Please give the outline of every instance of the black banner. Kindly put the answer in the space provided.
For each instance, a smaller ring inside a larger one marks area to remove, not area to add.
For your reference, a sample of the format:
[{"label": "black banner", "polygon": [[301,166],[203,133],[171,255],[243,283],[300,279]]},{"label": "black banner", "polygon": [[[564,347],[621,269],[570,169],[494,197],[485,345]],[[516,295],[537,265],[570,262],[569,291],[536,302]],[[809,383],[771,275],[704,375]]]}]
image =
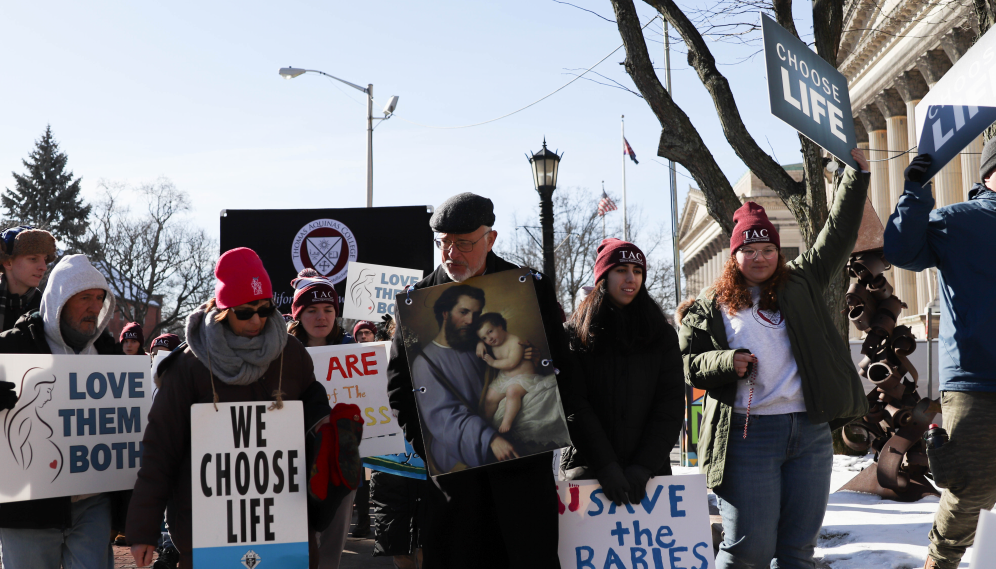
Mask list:
[{"label": "black banner", "polygon": [[294,291],[289,283],[304,267],[311,267],[334,282],[341,299],[344,295],[348,262],[353,261],[422,270],[427,275],[433,270],[433,234],[429,226],[430,208],[423,206],[369,208],[319,209],[223,210],[220,220],[220,249],[222,253],[237,247],[250,247],[260,256],[272,282],[275,302],[282,312],[289,313]]}]

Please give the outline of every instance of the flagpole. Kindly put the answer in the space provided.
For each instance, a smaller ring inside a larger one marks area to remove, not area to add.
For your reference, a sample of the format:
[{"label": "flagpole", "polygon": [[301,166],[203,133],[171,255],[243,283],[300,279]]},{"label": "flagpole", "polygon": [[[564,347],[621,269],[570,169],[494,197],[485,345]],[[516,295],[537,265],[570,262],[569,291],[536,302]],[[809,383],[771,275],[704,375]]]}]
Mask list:
[{"label": "flagpole", "polygon": [[624,241],[629,241],[627,210],[626,185],[626,170],[625,135],[624,114],[621,117],[621,128],[623,153],[621,154],[622,162],[622,189],[623,205]]},{"label": "flagpole", "polygon": [[[606,237],[605,212],[601,214],[602,220],[602,225],[603,241]],[[603,196],[606,196],[604,186],[604,179],[602,182]]]}]

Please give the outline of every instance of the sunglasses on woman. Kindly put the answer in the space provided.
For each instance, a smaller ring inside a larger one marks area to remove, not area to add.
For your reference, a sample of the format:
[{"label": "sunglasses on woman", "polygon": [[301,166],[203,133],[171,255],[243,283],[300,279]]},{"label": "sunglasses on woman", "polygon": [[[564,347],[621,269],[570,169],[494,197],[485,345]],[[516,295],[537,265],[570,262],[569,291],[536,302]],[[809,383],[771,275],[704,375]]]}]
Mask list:
[{"label": "sunglasses on woman", "polygon": [[241,321],[250,320],[253,316],[258,314],[261,319],[271,316],[275,310],[275,306],[271,304],[266,305],[255,309],[250,308],[238,309],[233,309],[236,318]]}]

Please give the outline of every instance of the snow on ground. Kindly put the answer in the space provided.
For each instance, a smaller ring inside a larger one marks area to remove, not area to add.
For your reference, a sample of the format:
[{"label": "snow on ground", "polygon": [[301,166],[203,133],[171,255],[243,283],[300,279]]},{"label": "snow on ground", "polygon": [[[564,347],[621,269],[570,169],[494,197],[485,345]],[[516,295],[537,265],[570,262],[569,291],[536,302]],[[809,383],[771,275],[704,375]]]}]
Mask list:
[{"label": "snow on ground", "polygon": [[[915,503],[904,503],[885,500],[878,496],[837,490],[872,462],[871,454],[866,457],[852,457],[836,455],[831,480],[831,494],[815,556],[834,569],[919,569],[923,566],[927,553],[928,536],[939,501],[937,497],[926,497]],[[967,568],[971,553],[969,548],[960,567]]]}]

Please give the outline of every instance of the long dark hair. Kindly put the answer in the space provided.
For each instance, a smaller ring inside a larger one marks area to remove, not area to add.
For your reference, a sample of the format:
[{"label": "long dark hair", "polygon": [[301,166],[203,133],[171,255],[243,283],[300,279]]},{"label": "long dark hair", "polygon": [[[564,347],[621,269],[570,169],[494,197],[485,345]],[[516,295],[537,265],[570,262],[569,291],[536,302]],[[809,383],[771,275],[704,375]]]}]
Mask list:
[{"label": "long dark hair", "polygon": [[[615,308],[608,299],[607,278],[602,278],[572,315],[567,324],[567,328],[571,349],[580,352],[598,352],[609,346],[621,347],[626,351],[643,351],[659,343],[663,336],[664,329],[669,326],[663,311],[647,290],[645,282],[641,283],[640,290],[630,304],[622,308]],[[612,324],[622,324],[623,330]]]}]

